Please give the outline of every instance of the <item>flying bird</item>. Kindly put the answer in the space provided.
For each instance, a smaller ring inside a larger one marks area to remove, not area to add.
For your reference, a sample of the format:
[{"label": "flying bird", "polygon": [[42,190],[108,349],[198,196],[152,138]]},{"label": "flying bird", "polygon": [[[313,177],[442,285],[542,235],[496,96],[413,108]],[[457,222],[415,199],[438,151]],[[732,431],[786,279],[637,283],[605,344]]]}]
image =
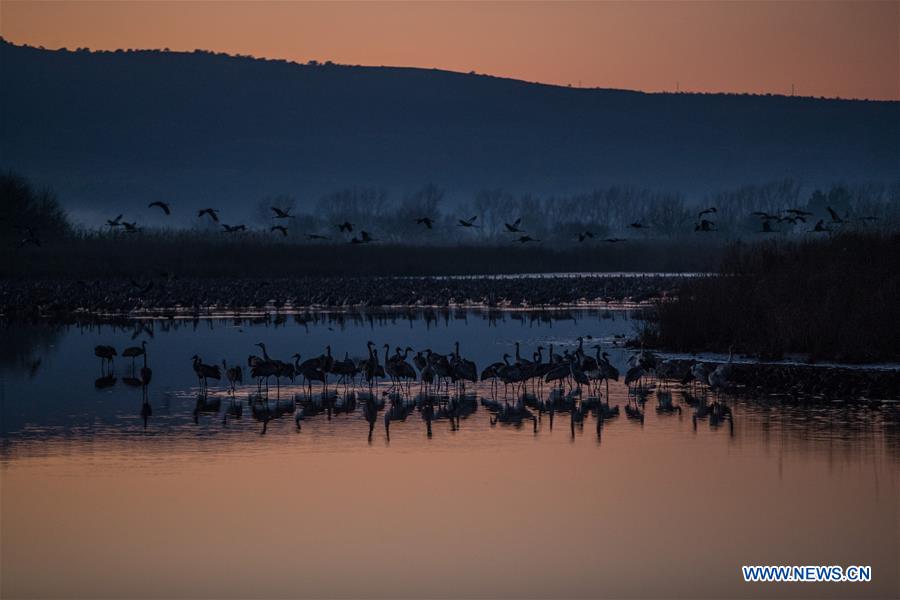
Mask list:
[{"label": "flying bird", "polygon": [[217,214],[219,212],[218,209],[209,208],[205,208],[198,211],[197,216],[201,217],[205,214],[209,216],[215,223],[219,221]]},{"label": "flying bird", "polygon": [[504,223],[507,232],[512,233],[524,233],[519,227],[521,222],[521,218],[519,218],[511,224],[509,223]]},{"label": "flying bird", "polygon": [[474,227],[479,227],[474,223],[478,216],[474,216],[467,220],[463,219],[459,219],[457,225],[463,227],[469,228]]},{"label": "flying bird", "polygon": [[636,229],[649,228],[648,226],[643,224],[639,222],[634,222],[628,225],[629,229],[630,228]]},{"label": "flying bird", "polygon": [[793,208],[785,210],[785,212],[791,213],[799,217],[803,217],[812,216],[813,213],[799,209]]},{"label": "flying bird", "polygon": [[120,226],[121,224],[120,222],[123,216],[124,215],[120,214],[114,219],[108,220],[106,221],[107,225],[114,228]]},{"label": "flying bird", "polygon": [[138,227],[136,222],[122,222],[121,224],[125,229],[126,233],[136,233],[142,229]]},{"label": "flying bird", "polygon": [[827,210],[831,217],[831,223],[843,223],[844,219],[841,218],[835,210],[834,210],[828,205]]},{"label": "flying bird", "polygon": [[536,242],[540,242],[541,240],[533,238],[527,235],[523,235],[518,238],[519,239],[514,240],[514,244],[516,242],[521,243]]},{"label": "flying bird", "polygon": [[364,230],[360,232],[360,237],[358,238],[354,236],[351,240],[351,244],[363,244],[372,242],[377,240],[371,236],[368,232]]},{"label": "flying bird", "polygon": [[317,234],[307,234],[307,238],[310,240],[323,240],[330,239],[326,236],[325,236]]},{"label": "flying bird", "polygon": [[824,225],[824,220],[820,219],[815,225],[813,229],[809,232],[829,232],[832,230]]},{"label": "flying bird", "polygon": [[340,232],[344,232],[345,231],[349,233],[353,231],[353,224],[349,222],[345,221],[345,222],[338,225],[337,226]]},{"label": "flying bird", "polygon": [[698,213],[698,220],[702,220],[704,215],[709,214],[716,213],[718,208],[714,207],[710,207],[708,208],[703,210]]},{"label": "flying bird", "polygon": [[277,231],[281,233],[284,238],[288,235],[288,231],[287,227],[280,225],[275,225],[270,227],[269,232],[273,232]]},{"label": "flying bird", "polygon": [[577,234],[577,235],[579,243],[584,242],[586,238],[591,238],[591,240],[594,236],[593,232],[588,231],[587,231]]},{"label": "flying bird", "polygon": [[290,218],[294,218],[294,216],[290,214],[290,209],[283,209],[276,207],[270,207],[275,214],[274,218],[281,219]]},{"label": "flying bird", "polygon": [[222,224],[225,233],[235,233],[241,231],[245,231],[246,229],[245,224],[233,225]]},{"label": "flying bird", "polygon": [[426,217],[423,217],[416,219],[416,224],[421,225],[425,225],[427,229],[432,229],[434,222],[432,218]]},{"label": "flying bird", "polygon": [[169,204],[161,201],[155,201],[148,204],[148,208],[157,207],[161,208],[166,215],[171,215],[171,209]]}]

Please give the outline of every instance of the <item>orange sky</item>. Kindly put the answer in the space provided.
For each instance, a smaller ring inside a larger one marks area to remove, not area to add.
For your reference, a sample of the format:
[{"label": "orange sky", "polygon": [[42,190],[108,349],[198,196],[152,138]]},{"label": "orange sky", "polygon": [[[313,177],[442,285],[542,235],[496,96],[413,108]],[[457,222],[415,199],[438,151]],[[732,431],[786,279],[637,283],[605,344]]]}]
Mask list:
[{"label": "orange sky", "polygon": [[0,32],[9,41],[49,47],[204,49],[304,61],[314,59],[351,64],[420,66],[485,73],[551,83],[649,90],[673,90],[679,81],[682,90],[790,93],[792,82],[798,94],[900,100],[900,1],[718,2],[300,2],[70,1],[0,0]]}]

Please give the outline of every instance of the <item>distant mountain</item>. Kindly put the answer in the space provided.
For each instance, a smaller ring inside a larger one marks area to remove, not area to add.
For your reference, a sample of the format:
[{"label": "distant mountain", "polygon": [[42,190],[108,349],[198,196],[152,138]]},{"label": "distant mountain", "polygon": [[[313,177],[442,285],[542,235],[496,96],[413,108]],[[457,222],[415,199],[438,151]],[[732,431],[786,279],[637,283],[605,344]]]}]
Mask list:
[{"label": "distant mountain", "polygon": [[248,213],[261,197],[283,193],[295,196],[302,204],[330,191],[355,186],[378,186],[400,194],[432,181],[447,191],[450,198],[466,199],[478,189],[503,187],[509,191],[564,194],[617,183],[700,194],[709,190],[791,176],[813,186],[838,181],[897,180],[900,161],[900,103],[741,95],[653,94],[614,90],[569,88],[477,75],[415,68],[315,66],[206,53],[52,51],[0,43],[0,168],[12,169],[58,191],[64,204],[88,222],[112,212],[144,210],[148,201],[164,199],[178,206],[209,206]]}]

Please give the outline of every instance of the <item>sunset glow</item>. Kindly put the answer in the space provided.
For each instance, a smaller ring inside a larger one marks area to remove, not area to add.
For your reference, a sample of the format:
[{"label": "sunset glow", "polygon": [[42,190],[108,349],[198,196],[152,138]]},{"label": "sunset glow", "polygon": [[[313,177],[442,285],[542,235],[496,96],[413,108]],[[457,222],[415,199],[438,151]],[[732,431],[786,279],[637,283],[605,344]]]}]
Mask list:
[{"label": "sunset glow", "polygon": [[201,49],[299,61],[328,60],[346,64],[411,66],[481,73],[563,85],[669,91],[777,93],[816,96],[900,100],[900,3],[894,2],[278,2],[52,2],[2,0],[0,31],[9,42],[49,47],[106,49],[139,48]]}]

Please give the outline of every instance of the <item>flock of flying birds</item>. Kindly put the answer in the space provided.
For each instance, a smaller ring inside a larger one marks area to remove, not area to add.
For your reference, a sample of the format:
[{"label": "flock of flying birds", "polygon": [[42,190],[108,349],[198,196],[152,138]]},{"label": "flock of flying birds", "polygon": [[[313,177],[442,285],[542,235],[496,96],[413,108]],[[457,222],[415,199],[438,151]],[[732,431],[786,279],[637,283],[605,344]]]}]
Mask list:
[{"label": "flock of flying birds", "polygon": [[[758,233],[776,233],[772,223],[786,223],[793,225],[806,222],[814,213],[796,208],[790,208],[774,215],[760,210],[750,214],[761,219],[761,228]],[[809,233],[823,233],[832,231],[831,225],[839,225],[853,221],[870,222],[878,219],[874,216],[866,216],[852,220],[848,213],[842,217],[833,208],[828,206],[829,220],[819,219]],[[287,237],[289,229],[286,223],[295,217],[288,208],[273,207],[269,207],[278,223],[269,226],[269,232]],[[207,217],[212,222],[221,226],[224,233],[231,234],[246,231],[247,227],[243,224],[232,225],[220,222],[218,208],[202,208],[197,211],[197,218]],[[694,228],[694,232],[714,232],[718,230],[712,218],[719,211],[715,206],[699,211]],[[512,241],[523,244],[542,241],[527,234],[521,225],[522,218],[504,224],[504,232],[516,236]],[[108,227],[115,230],[120,228],[129,235],[143,231],[136,221],[125,221],[120,213],[116,218],[105,221]],[[23,235],[18,246],[41,245],[40,239],[31,227],[19,228]],[[353,244],[364,244],[379,241],[367,231],[360,230],[349,241]],[[455,226],[467,229],[481,227],[476,216],[458,219]],[[414,220],[416,224],[432,231],[436,222],[432,217],[424,216]],[[352,222],[345,221],[335,226],[339,233],[353,234],[356,227]],[[171,204],[160,201],[149,203],[148,208],[160,208],[167,216],[171,214]],[[595,237],[595,233],[589,230],[575,234],[579,244]],[[637,221],[626,226],[632,230],[651,230],[650,225]],[[318,233],[306,233],[307,240],[329,240],[329,236]],[[626,242],[627,238],[608,237],[600,240],[609,243]]]}]

